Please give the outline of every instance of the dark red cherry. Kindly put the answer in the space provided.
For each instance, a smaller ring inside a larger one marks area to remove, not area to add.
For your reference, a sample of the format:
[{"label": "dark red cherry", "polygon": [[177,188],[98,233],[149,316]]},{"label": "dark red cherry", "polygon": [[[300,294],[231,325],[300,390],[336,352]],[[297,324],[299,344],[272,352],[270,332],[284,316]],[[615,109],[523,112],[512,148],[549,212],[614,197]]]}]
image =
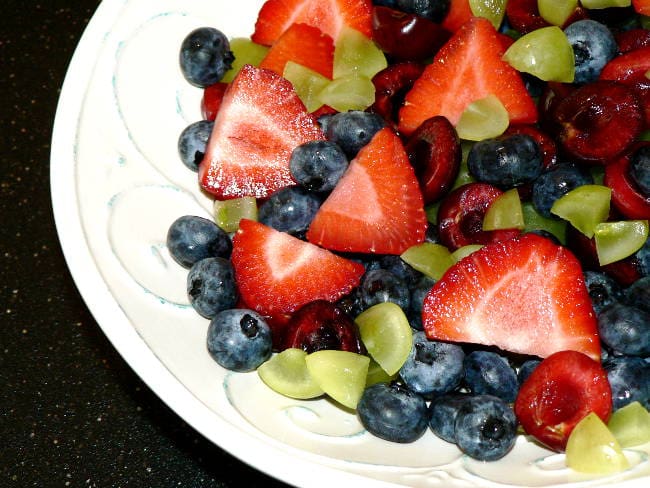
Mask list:
[{"label": "dark red cherry", "polygon": [[643,47],[650,47],[650,30],[639,28],[623,31],[615,32],[615,37],[620,53],[624,53]]},{"label": "dark red cherry", "polygon": [[649,146],[650,142],[637,142],[629,152],[607,165],[605,168],[604,184],[612,190],[611,197],[611,201],[614,207],[625,217],[629,219],[650,219],[650,197],[644,195],[631,178],[629,171],[631,160],[637,150],[643,146]]},{"label": "dark red cherry", "polygon": [[201,109],[203,117],[206,120],[213,121],[215,118],[221,104],[225,90],[230,84],[219,82],[205,88],[203,92],[203,97],[201,103]]},{"label": "dark red cherry", "polygon": [[537,0],[509,0],[506,5],[506,16],[509,23],[519,33],[524,34],[540,28],[550,26],[541,16],[538,9]]},{"label": "dark red cherry", "polygon": [[372,80],[376,91],[374,104],[370,107],[370,111],[378,114],[393,126],[397,126],[397,116],[399,109],[403,103],[404,97],[422,73],[424,69],[424,65],[413,62],[404,62],[390,65],[386,68],[375,75]]}]

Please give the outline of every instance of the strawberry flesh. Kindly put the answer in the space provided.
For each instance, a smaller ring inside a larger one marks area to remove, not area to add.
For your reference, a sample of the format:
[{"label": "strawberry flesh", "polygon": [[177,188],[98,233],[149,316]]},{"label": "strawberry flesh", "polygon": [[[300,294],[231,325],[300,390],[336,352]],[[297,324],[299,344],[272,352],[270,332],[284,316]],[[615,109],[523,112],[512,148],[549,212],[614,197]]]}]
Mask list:
[{"label": "strawberry flesh", "polygon": [[452,266],[425,297],[422,318],[425,332],[430,339],[490,345],[512,352],[544,357],[560,350],[570,349],[580,351],[595,359],[601,358],[596,316],[585,283],[580,263],[571,252],[547,239],[534,234],[525,234],[508,240],[487,245]]}]

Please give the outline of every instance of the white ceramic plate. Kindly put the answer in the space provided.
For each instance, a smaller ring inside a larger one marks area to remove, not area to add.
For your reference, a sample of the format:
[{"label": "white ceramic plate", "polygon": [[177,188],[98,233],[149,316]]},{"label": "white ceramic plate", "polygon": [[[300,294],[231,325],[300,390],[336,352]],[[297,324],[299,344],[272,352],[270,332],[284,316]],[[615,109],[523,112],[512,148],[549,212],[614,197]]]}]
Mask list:
[{"label": "white ceramic plate", "polygon": [[521,437],[512,453],[496,463],[475,462],[429,432],[412,445],[390,444],[366,434],[354,415],[342,411],[326,400],[300,402],[276,395],[259,382],[256,374],[228,374],[212,361],[204,348],[207,323],[188,306],[184,288],[186,272],[171,259],[164,244],[168,224],[183,214],[209,215],[210,201],[198,191],[196,176],[180,163],[175,146],[179,132],[189,123],[199,119],[201,91],[185,83],[178,67],[178,48],[185,35],[195,27],[211,24],[233,37],[250,36],[262,0],[104,0],[91,21],[72,60],[59,103],[52,144],[51,183],[56,222],[65,255],[76,284],[105,334],[137,373],[180,416],[210,440],[260,470],[296,486],[348,486],[367,487],[394,486],[430,487],[441,486],[529,486],[618,484],[628,487],[647,487],[650,482],[649,448],[627,451],[634,467],[622,474],[592,481],[566,470],[562,455],[550,453]]}]

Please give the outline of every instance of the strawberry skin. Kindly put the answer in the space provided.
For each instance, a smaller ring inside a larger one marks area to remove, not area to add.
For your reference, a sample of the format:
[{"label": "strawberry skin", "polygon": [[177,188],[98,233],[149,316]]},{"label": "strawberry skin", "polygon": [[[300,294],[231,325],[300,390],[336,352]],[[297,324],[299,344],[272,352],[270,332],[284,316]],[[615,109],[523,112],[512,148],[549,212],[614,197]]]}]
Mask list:
[{"label": "strawberry skin", "polygon": [[650,47],[640,47],[618,56],[609,61],[603,68],[599,76],[600,80],[613,80],[625,83],[632,83],[636,81],[648,81],[645,75],[650,68]]},{"label": "strawberry skin", "polygon": [[305,24],[292,24],[271,47],[264,59],[260,62],[260,67],[270,69],[283,76],[285,66],[288,61],[292,61],[319,73],[327,78],[332,79],[334,48],[334,42],[330,36],[321,32],[318,28]]},{"label": "strawberry skin", "polygon": [[253,41],[259,44],[270,46],[294,23],[305,23],[316,27],[336,41],[341,30],[345,25],[355,29],[370,38],[371,34],[371,0],[267,0],[259,11],[254,32],[251,37]]},{"label": "strawberry skin", "polygon": [[558,451],[564,451],[569,436],[576,424],[592,411],[606,423],[612,410],[612,395],[607,375],[600,363],[579,352],[567,350],[556,352],[542,361],[521,386],[514,404],[514,411],[525,432],[552,449]]},{"label": "strawberry skin", "polygon": [[576,350],[598,360],[601,354],[596,317],[585,283],[580,263],[571,252],[543,237],[533,234],[526,234],[505,241],[489,244],[453,265],[434,286],[425,298],[423,308],[423,323],[425,332],[430,339],[493,345],[510,352],[546,357],[559,350]]},{"label": "strawberry skin", "polygon": [[356,156],[332,192],[321,206],[314,218],[307,233],[307,240],[325,248],[339,251],[386,254],[400,254],[410,247],[423,241],[427,225],[421,192],[413,169],[399,137],[390,128],[382,128]]},{"label": "strawberry skin", "polygon": [[537,119],[537,109],[518,72],[501,59],[505,51],[505,46],[499,34],[488,20],[476,17],[465,23],[440,50],[407,94],[399,115],[399,130],[406,135],[410,135],[424,120],[437,115],[443,115],[455,126],[469,104],[490,95],[496,95],[507,109],[511,123],[534,123]]},{"label": "strawberry skin", "polygon": [[241,298],[247,305],[263,315],[275,316],[293,312],[306,304],[316,300],[325,300],[333,302],[345,295],[358,285],[365,270],[364,266],[336,255],[326,250],[257,222],[243,219],[233,239],[233,248],[231,259]]},{"label": "strawberry skin", "polygon": [[246,65],[232,82],[223,97],[203,160],[199,167],[199,180],[203,189],[221,199],[249,196],[263,198],[284,187],[295,184],[289,169],[290,156],[295,147],[307,141],[324,139],[324,135],[313,116],[309,114],[295,92],[291,83],[272,71]]}]

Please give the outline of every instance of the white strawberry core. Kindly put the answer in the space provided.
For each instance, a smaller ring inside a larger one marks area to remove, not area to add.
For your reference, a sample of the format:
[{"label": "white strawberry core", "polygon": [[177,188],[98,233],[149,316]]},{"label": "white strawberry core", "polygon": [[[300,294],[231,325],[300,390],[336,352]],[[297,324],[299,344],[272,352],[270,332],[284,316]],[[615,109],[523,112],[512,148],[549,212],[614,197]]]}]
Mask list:
[{"label": "white strawberry core", "polygon": [[264,247],[264,251],[271,270],[272,275],[275,280],[280,281],[287,277],[295,276],[303,266],[308,265],[311,259],[315,257],[320,251],[318,248],[303,244],[297,245],[293,241],[295,239],[287,235],[274,233],[267,240]]}]

